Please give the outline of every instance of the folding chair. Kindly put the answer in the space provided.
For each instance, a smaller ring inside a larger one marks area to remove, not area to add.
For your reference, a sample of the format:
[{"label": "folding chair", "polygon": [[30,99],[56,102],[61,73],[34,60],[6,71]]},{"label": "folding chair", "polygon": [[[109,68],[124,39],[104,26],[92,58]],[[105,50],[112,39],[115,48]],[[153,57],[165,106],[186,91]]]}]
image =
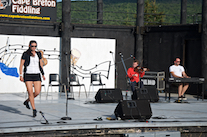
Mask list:
[{"label": "folding chair", "polygon": [[[101,75],[99,74],[91,74],[91,80],[89,90],[88,97],[90,93],[90,89],[91,85],[93,89],[94,92],[94,90],[93,86],[102,86],[102,89],[104,85],[107,86],[104,84],[102,83],[101,79]],[[95,83],[94,84],[94,82],[95,82]]]},{"label": "folding chair", "polygon": [[81,86],[83,86],[85,90],[86,98],[87,96],[87,92],[86,91],[85,84],[80,84],[79,81],[78,76],[75,74],[70,74],[70,79],[69,77],[70,81],[70,87],[78,87],[79,85],[79,96],[80,98],[80,94]]},{"label": "folding chair", "polygon": [[[59,74],[49,74],[49,83],[47,91],[46,99],[47,99],[49,87],[51,87],[51,91],[52,91],[52,87],[55,86],[61,87],[60,88],[60,92],[62,92],[62,87],[64,87],[65,93],[65,95],[67,91],[66,90],[66,85],[61,83],[60,81]],[[56,84],[53,84],[54,83]]]}]

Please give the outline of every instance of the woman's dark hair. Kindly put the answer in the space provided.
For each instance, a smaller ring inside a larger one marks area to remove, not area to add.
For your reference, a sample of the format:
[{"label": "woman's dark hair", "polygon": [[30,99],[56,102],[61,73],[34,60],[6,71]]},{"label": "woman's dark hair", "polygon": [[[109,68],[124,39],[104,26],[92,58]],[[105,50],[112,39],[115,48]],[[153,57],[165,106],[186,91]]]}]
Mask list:
[{"label": "woman's dark hair", "polygon": [[[31,47],[30,47],[28,49],[26,52],[28,55],[33,56],[31,52]],[[36,43],[36,44],[38,43],[34,40],[32,40],[29,42],[29,46],[30,46],[31,46],[32,43]]]}]

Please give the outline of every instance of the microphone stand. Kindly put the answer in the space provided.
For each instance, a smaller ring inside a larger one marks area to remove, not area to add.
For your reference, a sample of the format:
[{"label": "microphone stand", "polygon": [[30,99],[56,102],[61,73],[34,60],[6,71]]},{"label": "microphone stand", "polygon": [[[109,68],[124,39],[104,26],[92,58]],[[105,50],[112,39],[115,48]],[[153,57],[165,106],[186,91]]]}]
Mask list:
[{"label": "microphone stand", "polygon": [[[121,53],[119,53],[121,58],[122,63],[124,67],[126,75],[128,75],[127,72],[127,71],[123,58],[123,54]],[[128,79],[130,86],[131,84],[130,78],[129,77]],[[125,97],[127,98],[127,91]]]},{"label": "microphone stand", "polygon": [[[114,56],[113,57],[113,52],[111,51],[109,52],[112,54],[112,58],[115,66],[115,77],[116,75],[115,80],[115,88],[117,88],[117,86],[118,74],[117,67]],[[111,66],[111,65],[110,64],[110,66]]]},{"label": "microphone stand", "polygon": [[[121,58],[122,63],[124,67],[126,75],[127,75],[127,71],[123,58],[123,54],[121,53],[119,53]],[[130,85],[131,83],[131,82],[129,78],[128,78]]]},{"label": "microphone stand", "polygon": [[49,124],[49,123],[45,117],[44,116],[43,112],[41,111],[38,112],[41,114],[45,121],[45,123],[41,122],[41,124]]},{"label": "microphone stand", "polygon": [[[66,90],[66,96],[67,94],[66,101],[66,117],[62,117],[61,120],[72,120],[72,118],[70,117],[68,117],[68,93]],[[69,85],[70,81],[69,82],[69,77],[68,70],[69,72],[68,67],[69,69],[68,64],[67,57],[68,53],[66,52],[65,51],[66,63],[66,67],[67,81],[67,85],[70,90],[70,83]]]}]

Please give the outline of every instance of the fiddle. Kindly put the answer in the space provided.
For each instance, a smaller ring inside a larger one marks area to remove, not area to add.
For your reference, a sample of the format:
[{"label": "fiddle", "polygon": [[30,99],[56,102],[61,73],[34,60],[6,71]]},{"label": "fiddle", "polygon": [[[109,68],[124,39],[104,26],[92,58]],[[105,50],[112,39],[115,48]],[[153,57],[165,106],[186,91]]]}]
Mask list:
[{"label": "fiddle", "polygon": [[137,72],[143,72],[145,69],[145,71],[149,71],[149,69],[147,68],[142,67],[138,66],[134,68],[134,71]]}]

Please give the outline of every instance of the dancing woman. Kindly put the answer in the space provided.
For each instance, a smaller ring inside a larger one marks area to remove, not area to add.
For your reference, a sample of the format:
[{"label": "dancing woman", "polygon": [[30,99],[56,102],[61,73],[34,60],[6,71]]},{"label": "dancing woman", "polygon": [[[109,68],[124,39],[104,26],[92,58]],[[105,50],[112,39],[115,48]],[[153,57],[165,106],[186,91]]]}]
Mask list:
[{"label": "dancing woman", "polygon": [[[40,72],[42,75],[43,80],[45,80],[44,74],[43,67],[42,57],[40,52],[36,50],[37,46],[37,42],[33,40],[31,40],[29,44],[29,49],[23,53],[21,58],[19,70],[20,77],[20,81],[25,82],[26,87],[28,92],[29,98],[23,103],[26,107],[26,108],[30,109],[29,103],[29,101],[31,105],[33,110],[33,117],[36,117],[37,112],[35,107],[34,98],[39,95],[39,94],[41,90],[41,77]],[[33,91],[33,85],[34,87],[34,94]],[[24,67],[24,71],[23,70],[23,65]],[[23,71],[24,73],[23,75]]]}]

